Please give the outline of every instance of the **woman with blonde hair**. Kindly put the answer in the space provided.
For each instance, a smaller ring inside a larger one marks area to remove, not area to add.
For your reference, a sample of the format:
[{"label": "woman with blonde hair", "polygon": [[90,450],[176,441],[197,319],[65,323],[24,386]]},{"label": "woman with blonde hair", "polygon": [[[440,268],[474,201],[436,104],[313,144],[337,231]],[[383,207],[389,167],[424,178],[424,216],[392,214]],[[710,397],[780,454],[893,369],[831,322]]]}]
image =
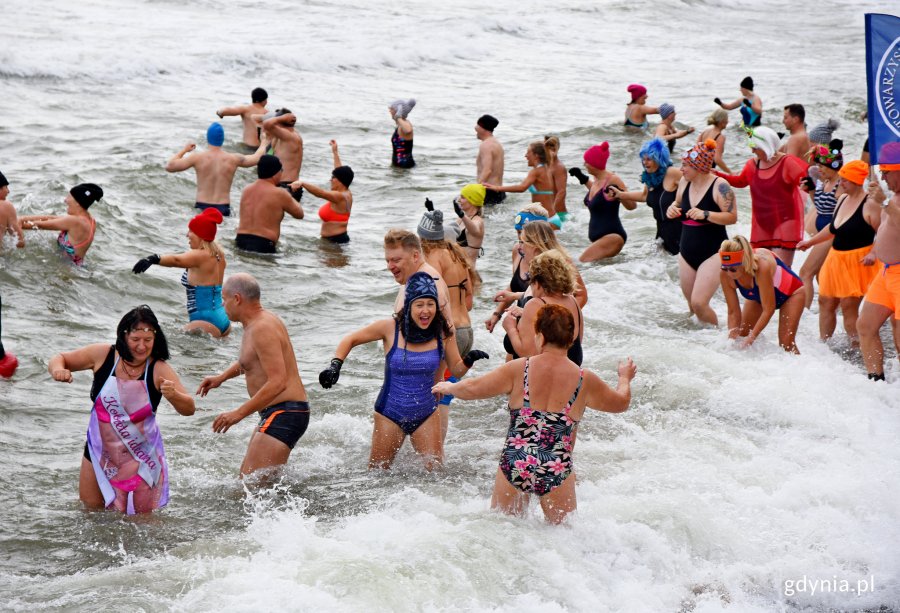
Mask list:
[{"label": "woman with blonde hair", "polygon": [[726,141],[725,128],[728,126],[729,120],[728,112],[722,108],[717,108],[711,113],[707,119],[707,123],[710,127],[704,130],[699,136],[697,140],[698,143],[703,143],[708,139],[713,139],[716,143],[716,153],[714,161],[714,167],[720,168],[728,174],[732,174],[732,170],[726,165],[722,157]]},{"label": "woman with blonde hair", "polygon": [[565,201],[567,193],[567,182],[568,176],[566,168],[560,161],[558,157],[560,142],[558,137],[549,135],[544,137],[544,146],[547,156],[547,164],[553,183],[554,196],[553,203],[553,208],[555,212],[549,220],[555,227],[561,228],[563,224],[571,215],[567,210]]},{"label": "woman with blonde hair", "polygon": [[798,249],[803,250],[833,238],[833,242],[819,273],[820,336],[824,341],[832,336],[836,327],[836,312],[839,305],[842,312],[845,330],[853,346],[858,346],[859,340],[856,324],[859,316],[860,304],[878,270],[877,261],[872,251],[875,235],[881,222],[881,208],[874,199],[870,200],[864,186],[868,181],[869,165],[861,160],[854,160],[843,166],[838,173],[843,194],[838,201],[831,222],[814,236],[798,243]]},{"label": "woman with blonde hair", "polygon": [[[556,250],[567,257],[575,270],[576,282],[574,297],[580,308],[584,307],[588,299],[586,286],[571,257],[559,241],[553,227],[547,220],[546,216],[538,216],[526,210],[516,216],[516,227],[519,239],[513,249],[513,275],[509,287],[497,293],[494,297],[494,302],[498,304],[485,324],[488,331],[492,332],[495,326],[502,318],[505,311],[516,301],[522,307],[526,298],[530,297],[528,269],[534,257],[547,251]],[[532,207],[540,206],[533,203]]]},{"label": "woman with blonde hair", "polygon": [[[803,281],[784,262],[767,249],[761,248],[753,249],[747,238],[737,235],[722,242],[719,252],[721,265],[720,280],[728,310],[729,339],[745,338],[741,345],[744,349],[751,345],[766,327],[776,310],[779,310],[779,345],[787,352],[799,354],[795,341],[796,332],[804,309]],[[746,299],[742,310],[737,296],[738,292]]]},{"label": "woman with blonde hair", "polygon": [[522,182],[516,185],[502,185],[484,184],[485,189],[500,192],[522,193],[527,190],[532,196],[532,201],[542,204],[551,216],[555,214],[554,201],[555,192],[553,178],[548,167],[548,156],[543,141],[531,142],[526,151],[525,158],[531,170]]},{"label": "woman with blonde hair", "polygon": [[492,332],[496,323],[500,321],[504,312],[512,303],[520,298],[528,288],[528,264],[524,264],[524,255],[521,248],[522,231],[525,225],[535,221],[549,221],[549,216],[546,209],[538,203],[531,203],[519,211],[514,218],[514,225],[517,235],[517,241],[513,244],[511,252],[512,262],[512,275],[508,287],[498,292],[494,297],[494,302],[501,303],[485,323],[487,330]]},{"label": "woman with blonde hair", "polygon": [[226,264],[224,254],[219,244],[215,240],[217,227],[223,220],[222,214],[215,209],[209,208],[192,218],[188,225],[187,237],[190,250],[183,253],[162,255],[154,254],[141,259],[134,265],[133,272],[137,274],[143,273],[152,265],[185,269],[181,281],[186,291],[186,305],[190,321],[183,330],[190,332],[198,331],[208,333],[214,337],[226,336],[230,330],[230,322],[226,314],[222,301],[222,286]]},{"label": "woman with blonde hair", "polygon": [[544,304],[557,304],[567,309],[572,315],[576,322],[573,341],[567,352],[569,359],[580,366],[583,359],[582,343],[584,324],[581,310],[574,297],[576,286],[576,271],[568,256],[554,249],[535,256],[529,265],[531,300],[526,300],[523,306],[514,306],[507,309],[507,314],[503,321],[503,326],[508,335],[504,342],[504,346],[513,359],[535,355],[537,351],[534,323],[537,312]]}]

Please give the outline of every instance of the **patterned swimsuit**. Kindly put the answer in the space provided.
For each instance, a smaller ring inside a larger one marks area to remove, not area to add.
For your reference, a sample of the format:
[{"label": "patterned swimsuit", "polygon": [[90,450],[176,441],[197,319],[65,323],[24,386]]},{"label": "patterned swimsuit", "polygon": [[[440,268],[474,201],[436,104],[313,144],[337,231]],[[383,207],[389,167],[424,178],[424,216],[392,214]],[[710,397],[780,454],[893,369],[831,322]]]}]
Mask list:
[{"label": "patterned swimsuit", "polygon": [[559,487],[572,472],[572,434],[577,422],[569,417],[570,408],[580,392],[583,380],[583,370],[581,370],[578,386],[561,412],[534,410],[530,405],[528,374],[529,360],[526,359],[524,373],[524,396],[522,409],[512,410],[506,445],[500,458],[500,468],[510,484],[525,492],[532,492],[541,496]]}]

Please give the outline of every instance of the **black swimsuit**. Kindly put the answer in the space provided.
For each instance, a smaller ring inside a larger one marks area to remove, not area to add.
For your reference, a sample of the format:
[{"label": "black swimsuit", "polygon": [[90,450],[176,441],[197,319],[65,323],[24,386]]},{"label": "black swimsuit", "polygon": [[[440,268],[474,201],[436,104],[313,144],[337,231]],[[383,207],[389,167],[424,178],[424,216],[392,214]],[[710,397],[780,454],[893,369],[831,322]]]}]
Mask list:
[{"label": "black swimsuit", "polygon": [[852,215],[837,228],[834,221],[841,206],[847,198],[843,198],[841,204],[837,205],[831,222],[829,226],[830,230],[834,236],[832,247],[835,251],[849,251],[864,248],[873,244],[876,232],[866,220],[863,215],[864,206],[868,196],[866,195]]},{"label": "black swimsuit", "polygon": [[584,204],[590,210],[589,233],[589,241],[594,242],[609,234],[617,234],[627,241],[627,235],[619,217],[619,200],[608,200],[605,195],[606,184],[604,184],[591,199],[589,191],[584,200]]},{"label": "black swimsuit", "polygon": [[510,282],[510,289],[512,292],[519,293],[524,292],[528,289],[529,285],[528,281],[520,276],[521,272],[521,267],[524,257],[520,257],[515,271],[514,272]]},{"label": "black swimsuit", "polygon": [[[682,227],[680,247],[681,256],[694,270],[698,270],[701,264],[714,255],[718,253],[722,242],[728,238],[725,226],[702,220],[687,219],[684,214],[691,208],[690,193],[690,181],[684,189],[681,205],[682,213]],[[712,189],[716,182],[714,179],[696,207],[696,208],[703,211],[720,212],[720,207],[715,203],[712,193]]]},{"label": "black swimsuit", "polygon": [[[577,365],[581,366],[583,359],[583,352],[581,338],[582,316],[580,308],[577,308],[578,316],[578,321],[576,329],[577,335],[575,340],[567,352],[568,359]],[[503,343],[504,347],[509,354],[516,360],[520,357],[515,351],[511,341],[508,335],[505,335]],[[527,296],[521,302],[520,306],[524,306],[534,296]],[[546,301],[542,298],[539,299],[546,304]]]},{"label": "black swimsuit", "polygon": [[657,187],[647,187],[647,204],[652,210],[657,227],[656,238],[662,239],[664,249],[669,253],[676,256],[679,252],[682,229],[682,222],[678,219],[669,219],[666,214],[668,208],[675,200],[677,190],[665,191],[662,184]]}]

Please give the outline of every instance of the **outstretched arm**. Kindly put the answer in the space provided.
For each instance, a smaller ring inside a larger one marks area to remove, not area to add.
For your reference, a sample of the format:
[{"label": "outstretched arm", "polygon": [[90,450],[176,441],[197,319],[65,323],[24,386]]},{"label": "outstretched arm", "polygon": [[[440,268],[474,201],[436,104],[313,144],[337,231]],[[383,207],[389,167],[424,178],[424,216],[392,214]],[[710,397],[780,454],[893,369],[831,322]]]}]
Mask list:
[{"label": "outstretched arm", "polygon": [[721,102],[717,97],[715,100],[723,109],[728,110],[733,110],[740,107],[743,103],[743,99],[739,98],[734,101],[729,103],[725,103]]},{"label": "outstretched arm", "polygon": [[336,140],[330,140],[329,143],[330,144],[333,156],[333,160],[334,168],[338,168],[342,165],[338,150],[338,145]]},{"label": "outstretched arm", "polygon": [[596,410],[613,413],[620,413],[626,411],[631,401],[631,389],[630,384],[636,373],[637,369],[630,357],[623,362],[620,362],[618,368],[618,382],[615,391],[611,388],[594,373],[588,370],[584,370],[584,385],[583,389],[586,394],[586,407]]},{"label": "outstretched arm", "polygon": [[195,150],[196,144],[189,142],[182,149],[169,159],[164,169],[169,173],[183,171],[194,166],[195,158],[191,157],[185,158],[184,156],[188,153]]},{"label": "outstretched arm", "polygon": [[531,170],[525,178],[520,184],[501,186],[484,183],[485,188],[500,192],[505,192],[520,193],[526,191],[529,186],[533,185],[536,179],[537,170],[536,168]]},{"label": "outstretched arm", "polygon": [[258,163],[260,158],[264,155],[269,143],[265,135],[261,135],[259,148],[250,156],[235,154],[238,159],[238,167],[249,167],[256,166]]},{"label": "outstretched arm", "polygon": [[446,395],[450,394],[461,400],[471,400],[488,398],[504,394],[508,395],[512,391],[514,382],[517,377],[515,373],[516,365],[514,361],[505,364],[481,376],[468,378],[452,383],[447,381],[438,383],[432,388],[432,392]]},{"label": "outstretched arm", "polygon": [[224,118],[226,116],[241,116],[250,111],[252,107],[244,105],[240,106],[225,107],[220,109],[215,112],[220,118]]},{"label": "outstretched arm", "polygon": [[726,180],[732,187],[743,188],[748,186],[752,177],[753,173],[752,169],[754,165],[754,160],[752,159],[747,161],[740,174],[736,175],[726,174],[716,170],[712,171],[715,175]]}]

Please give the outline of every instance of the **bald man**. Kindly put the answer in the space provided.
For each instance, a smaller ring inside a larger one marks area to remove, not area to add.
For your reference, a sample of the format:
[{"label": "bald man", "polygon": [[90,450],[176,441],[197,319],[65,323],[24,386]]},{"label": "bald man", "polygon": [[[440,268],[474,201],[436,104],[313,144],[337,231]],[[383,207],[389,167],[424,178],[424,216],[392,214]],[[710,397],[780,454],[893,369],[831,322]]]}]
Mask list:
[{"label": "bald man", "polygon": [[212,426],[213,432],[224,433],[232,426],[255,412],[259,412],[259,422],[252,435],[240,471],[241,478],[258,470],[286,464],[292,449],[305,432],[310,418],[306,392],[300,377],[293,348],[285,325],[279,317],[263,308],[260,302],[260,286],[250,274],[239,273],[227,278],[222,290],[224,308],[229,319],[242,324],[243,334],[238,360],[220,374],[204,378],[197,392],[203,396],[229,379],[244,374],[250,399],[234,410],[220,414],[215,419]]}]

